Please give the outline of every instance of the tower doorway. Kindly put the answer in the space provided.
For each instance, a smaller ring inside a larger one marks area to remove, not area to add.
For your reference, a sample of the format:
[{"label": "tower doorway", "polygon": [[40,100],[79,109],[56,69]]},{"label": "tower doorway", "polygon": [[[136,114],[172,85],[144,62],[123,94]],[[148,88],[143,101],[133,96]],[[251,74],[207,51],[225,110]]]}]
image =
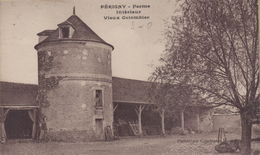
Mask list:
[{"label": "tower doorway", "polygon": [[5,128],[6,134],[8,139],[30,139],[32,138],[33,122],[30,117],[29,114],[28,110],[10,110],[7,115],[5,123]]},{"label": "tower doorway", "polygon": [[95,120],[96,126],[96,133],[97,139],[103,139],[103,119],[97,119]]}]

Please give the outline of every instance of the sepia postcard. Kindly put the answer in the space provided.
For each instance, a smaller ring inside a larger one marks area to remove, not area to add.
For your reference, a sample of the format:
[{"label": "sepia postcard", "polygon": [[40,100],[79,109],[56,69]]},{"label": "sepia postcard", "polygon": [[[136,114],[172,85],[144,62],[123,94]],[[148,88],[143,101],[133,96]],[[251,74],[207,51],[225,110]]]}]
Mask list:
[{"label": "sepia postcard", "polygon": [[216,155],[220,154],[231,155],[260,155],[260,108],[259,29],[258,0],[153,0],[16,0],[0,0],[0,155],[142,155]]}]

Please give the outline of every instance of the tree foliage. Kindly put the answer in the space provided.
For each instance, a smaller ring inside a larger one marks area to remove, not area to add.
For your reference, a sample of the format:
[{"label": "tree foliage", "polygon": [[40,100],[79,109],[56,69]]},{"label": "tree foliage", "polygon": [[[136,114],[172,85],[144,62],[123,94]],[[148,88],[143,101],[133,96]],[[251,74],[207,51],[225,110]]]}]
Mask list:
[{"label": "tree foliage", "polygon": [[256,101],[259,96],[257,92],[259,81],[258,46],[257,30],[257,6],[255,0],[221,0],[217,1],[199,0],[185,0],[182,4],[182,14],[177,16],[173,16],[171,21],[168,24],[167,30],[165,34],[167,40],[166,49],[161,59],[163,65],[157,68],[152,77],[160,77],[164,82],[173,84],[185,82],[198,92],[202,92],[203,96],[207,101],[222,104],[226,104],[234,106],[241,110],[250,108]]},{"label": "tree foliage", "polygon": [[[192,92],[198,95],[209,103],[230,105],[238,108],[241,114],[242,122],[250,126],[250,121],[253,117],[252,113],[256,103],[260,96],[258,92],[259,86],[259,68],[258,51],[257,0],[183,0],[181,3],[181,10],[180,14],[173,16],[167,24],[165,35],[167,43],[165,51],[161,59],[162,65],[156,68],[151,79],[163,79],[163,83],[175,84],[178,83],[184,83],[188,85],[192,88]],[[242,134],[242,142],[245,141]]]}]

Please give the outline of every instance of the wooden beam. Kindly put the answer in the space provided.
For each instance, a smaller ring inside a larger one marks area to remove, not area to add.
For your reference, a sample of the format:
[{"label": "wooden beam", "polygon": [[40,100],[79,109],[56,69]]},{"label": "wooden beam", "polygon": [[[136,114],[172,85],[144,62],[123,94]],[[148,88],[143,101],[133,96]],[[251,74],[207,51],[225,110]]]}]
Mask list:
[{"label": "wooden beam", "polygon": [[35,109],[33,109],[33,118],[34,116],[33,121],[34,119],[33,123],[32,134],[32,138],[35,139],[36,133],[36,127],[37,119],[36,114],[37,116],[37,110]]},{"label": "wooden beam", "polygon": [[165,108],[161,109],[160,114],[161,120],[161,124],[162,134],[165,135],[165,109],[163,109]]},{"label": "wooden beam", "polygon": [[8,105],[10,106],[6,105],[0,105],[0,108],[4,108],[13,109],[30,109],[39,108],[39,106],[25,106],[27,105],[23,106],[12,106]]},{"label": "wooden beam", "polygon": [[181,127],[183,131],[185,128],[185,123],[184,120],[185,122],[184,114],[184,110],[181,110]]},{"label": "wooden beam", "polygon": [[199,110],[196,115],[197,119],[197,130],[200,131],[200,119]]},{"label": "wooden beam", "polygon": [[135,110],[136,113],[138,117],[138,131],[140,136],[144,135],[143,134],[142,129],[142,120],[141,115],[142,117],[142,112],[145,106],[143,105],[137,105],[136,109]]},{"label": "wooden beam", "polygon": [[1,135],[0,139],[0,143],[5,143],[6,141],[7,135],[6,137],[5,126],[5,122],[8,112],[10,109],[5,109],[0,107],[0,129],[1,127],[0,132],[1,132],[0,135]]},{"label": "wooden beam", "polygon": [[135,111],[137,115],[141,112],[142,112],[145,106],[143,105],[137,105],[135,109]]},{"label": "wooden beam", "polygon": [[134,104],[140,104],[145,105],[143,104],[148,105],[153,105],[154,103],[139,101],[135,101],[127,100],[129,101],[121,100],[113,100],[114,104],[116,102],[117,103],[121,103]]}]

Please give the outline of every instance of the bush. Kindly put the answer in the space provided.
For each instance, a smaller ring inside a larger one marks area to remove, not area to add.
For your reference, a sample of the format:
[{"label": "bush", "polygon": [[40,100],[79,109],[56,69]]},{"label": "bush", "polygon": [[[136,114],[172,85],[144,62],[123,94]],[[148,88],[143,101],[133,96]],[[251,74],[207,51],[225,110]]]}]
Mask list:
[{"label": "bush", "polygon": [[240,140],[234,139],[236,140],[225,141],[215,146],[215,150],[220,153],[232,153],[236,152],[240,150]]},{"label": "bush", "polygon": [[180,127],[175,127],[177,128],[172,128],[170,132],[170,134],[177,135],[187,135],[189,132],[186,130],[184,130]]}]

